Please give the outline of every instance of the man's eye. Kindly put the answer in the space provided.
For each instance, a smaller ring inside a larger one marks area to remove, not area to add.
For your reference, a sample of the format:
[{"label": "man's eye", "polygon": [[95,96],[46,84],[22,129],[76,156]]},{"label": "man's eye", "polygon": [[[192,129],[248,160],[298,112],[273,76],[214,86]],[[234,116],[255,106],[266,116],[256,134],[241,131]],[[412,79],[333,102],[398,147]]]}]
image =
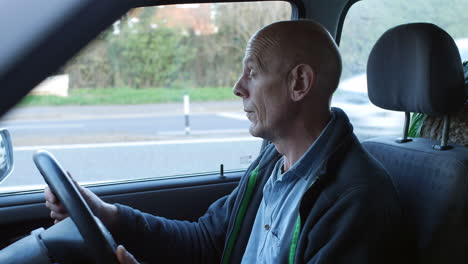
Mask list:
[{"label": "man's eye", "polygon": [[249,70],[248,74],[249,78],[251,78],[255,76],[255,72],[253,70]]}]

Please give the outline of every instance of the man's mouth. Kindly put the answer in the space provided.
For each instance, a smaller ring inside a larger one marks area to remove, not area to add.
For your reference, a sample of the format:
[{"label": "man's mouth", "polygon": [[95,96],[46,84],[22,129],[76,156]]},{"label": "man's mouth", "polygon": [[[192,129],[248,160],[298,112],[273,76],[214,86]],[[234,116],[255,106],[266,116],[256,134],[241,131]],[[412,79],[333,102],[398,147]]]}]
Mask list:
[{"label": "man's mouth", "polygon": [[254,113],[255,112],[251,111],[244,110],[246,114],[246,116],[250,121],[252,117]]}]

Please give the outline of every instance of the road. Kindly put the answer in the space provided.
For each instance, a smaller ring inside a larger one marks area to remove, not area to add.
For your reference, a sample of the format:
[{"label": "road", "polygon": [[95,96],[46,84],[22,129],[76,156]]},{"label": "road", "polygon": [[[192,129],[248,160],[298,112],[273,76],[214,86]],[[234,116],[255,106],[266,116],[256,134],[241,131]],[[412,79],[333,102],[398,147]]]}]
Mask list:
[{"label": "road", "polygon": [[[176,138],[185,137],[185,120],[182,111],[183,107],[179,104],[160,104],[156,105],[104,106],[40,107],[20,108],[0,120],[0,127],[7,127],[12,134],[15,146],[53,145],[66,144],[137,141],[152,140],[170,140]],[[197,103],[193,104],[190,119],[191,137],[220,137],[247,136],[249,123],[243,112],[239,111],[242,107],[242,103],[238,101],[231,102]],[[335,97],[332,105],[342,108],[348,115],[355,129],[355,133],[362,140],[379,135],[400,135],[403,122],[403,114],[380,109],[365,101],[362,97],[350,96],[346,94],[345,100],[339,97]]]},{"label": "road", "polygon": [[[15,170],[0,186],[0,193],[14,191],[42,188],[44,183],[32,161],[32,155],[38,149],[46,149],[54,154],[66,170],[71,171],[78,181],[88,183],[169,176],[219,171],[221,163],[226,171],[246,168],[258,154],[261,143],[260,139],[251,137],[248,132],[249,123],[243,113],[198,111],[190,116],[190,135],[185,134],[185,117],[173,109],[168,109],[154,113],[125,109],[125,114],[109,109],[93,116],[86,113],[86,106],[83,111],[71,113],[67,118],[54,116],[49,109],[37,109],[43,113],[36,117],[37,111],[26,113],[16,113],[17,118],[6,118],[0,123],[0,127],[6,127],[11,133],[14,143]],[[217,110],[231,110],[224,108],[217,108]],[[75,111],[71,107],[68,111]]]},{"label": "road", "polygon": [[[155,106],[129,106],[57,108],[24,109],[3,119],[0,123],[0,127],[6,127],[10,130],[14,143],[15,171],[0,186],[0,193],[23,189],[40,188],[43,182],[32,162],[32,153],[39,148],[47,149],[53,153],[66,169],[73,173],[80,182],[97,182],[170,176],[195,173],[218,171],[220,164],[224,164],[226,170],[246,168],[258,154],[261,141],[249,136],[248,131],[249,123],[237,102],[224,105],[194,106],[195,111],[190,117],[190,135],[185,135],[184,116],[177,105]],[[374,136],[387,135],[400,135],[403,114],[383,111],[367,104],[358,104],[346,101],[334,100],[333,105],[345,109],[355,127],[355,132],[361,140]]]},{"label": "road", "polygon": [[[0,127],[7,127],[11,132],[15,146],[50,145],[88,143],[119,142],[174,139],[176,137],[185,136],[185,121],[183,113],[183,104],[172,104],[136,105],[106,106],[74,106],[52,107],[38,107],[18,108],[13,110],[0,120]],[[231,115],[243,107],[241,101],[228,102],[192,103],[190,119],[191,136],[196,137],[206,136],[213,137],[230,135],[231,136],[248,135],[248,121],[242,113]]]},{"label": "road", "polygon": [[[11,133],[15,146],[48,145],[86,143],[119,142],[150,140],[172,139],[175,137],[185,137],[185,117],[182,115],[175,115],[169,114],[165,116],[139,116],[119,118],[109,117],[101,117],[72,120],[52,120],[30,121],[8,121],[0,123],[0,126],[6,127]],[[189,119],[191,136],[199,136],[203,135],[208,136],[225,135],[248,135],[248,129],[249,123],[242,114],[216,113],[218,114],[199,114],[191,115]]]},{"label": "road", "polygon": [[[250,137],[240,137],[238,138],[198,139],[117,143],[83,144],[50,146],[46,149],[54,154],[65,170],[70,171],[78,181],[87,183],[172,176],[178,175],[219,171],[221,163],[226,171],[245,168],[249,165],[258,154],[262,140]],[[19,147],[14,150],[15,166],[13,173],[0,185],[0,193],[5,192],[41,188],[44,183],[32,160],[32,155],[38,149],[35,147]]]}]

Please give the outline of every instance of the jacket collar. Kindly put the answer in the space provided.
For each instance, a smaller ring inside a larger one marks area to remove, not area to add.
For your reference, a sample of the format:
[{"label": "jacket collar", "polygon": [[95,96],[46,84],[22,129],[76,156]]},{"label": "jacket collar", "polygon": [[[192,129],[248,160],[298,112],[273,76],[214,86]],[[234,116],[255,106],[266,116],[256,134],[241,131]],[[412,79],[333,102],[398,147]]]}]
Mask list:
[{"label": "jacket collar", "polygon": [[[318,166],[313,166],[308,162],[303,162],[297,166],[296,171],[301,173],[303,175],[308,175],[317,171],[317,176],[326,174],[331,164],[336,164],[330,161],[340,157],[335,157],[336,155],[340,156],[341,149],[348,145],[349,140],[353,132],[353,128],[346,114],[340,108],[332,107],[331,110],[335,116],[335,120],[330,135],[326,137],[325,142],[320,142],[321,154],[319,160],[313,162],[317,162]],[[269,144],[265,150],[263,157],[259,163],[259,170],[261,170],[265,167],[271,165],[271,163],[278,160],[281,156],[277,151],[273,144]],[[314,160],[316,153],[308,151],[301,159],[310,160]],[[321,136],[317,139],[317,140],[321,140]],[[324,133],[325,130],[321,132]]]}]

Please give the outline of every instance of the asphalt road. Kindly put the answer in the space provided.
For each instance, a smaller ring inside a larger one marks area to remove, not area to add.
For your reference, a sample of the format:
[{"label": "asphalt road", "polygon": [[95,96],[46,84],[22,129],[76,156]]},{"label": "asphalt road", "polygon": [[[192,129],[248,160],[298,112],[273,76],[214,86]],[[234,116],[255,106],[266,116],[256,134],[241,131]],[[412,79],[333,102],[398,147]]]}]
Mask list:
[{"label": "asphalt road", "polygon": [[[100,117],[70,120],[65,119],[53,120],[44,120],[38,121],[28,120],[10,121],[0,122],[0,126],[6,127],[10,131],[15,146],[48,145],[90,143],[115,142],[142,141],[143,140],[164,140],[185,137],[185,119],[184,115],[175,115],[169,114],[165,116],[141,116],[125,117],[121,118],[117,117]],[[191,136],[197,136],[208,135],[211,137],[231,135],[248,135],[248,131],[249,123],[243,114],[216,113],[218,114],[200,114],[190,115],[189,122]]]},{"label": "asphalt road", "polygon": [[[158,140],[186,139],[185,132],[185,121],[180,105],[169,104],[167,105],[126,106],[38,108],[30,108],[20,109],[16,115],[9,115],[0,122],[0,127],[7,127],[11,132],[15,146],[26,146],[118,142]],[[240,102],[229,102],[224,105],[219,104],[196,105],[194,113],[190,115],[190,137],[220,137],[247,136],[249,123],[243,112],[239,111],[242,107]],[[398,136],[401,132],[404,114],[380,109],[363,100],[362,97],[354,97],[346,96],[346,100],[335,99],[332,104],[345,110],[354,126],[356,135],[362,140],[372,137],[384,135]]]},{"label": "asphalt road", "polygon": [[[250,137],[241,137],[237,138],[197,139],[139,142],[115,143],[85,144],[50,146],[45,148],[55,156],[65,170],[69,170],[78,182],[90,183],[159,177],[164,177],[196,173],[217,172],[223,163],[225,171],[235,170],[245,168],[249,165],[258,154],[261,144],[261,140]],[[38,149],[35,147],[19,147],[14,150],[15,166],[13,173],[0,185],[0,193],[14,191],[43,188],[44,182],[32,161],[32,155]]]},{"label": "asphalt road", "polygon": [[[39,148],[50,150],[63,165],[65,169],[70,171],[80,182],[97,182],[169,176],[218,171],[220,164],[224,164],[226,171],[246,168],[258,154],[261,141],[248,135],[249,122],[244,113],[237,111],[239,105],[233,104],[228,107],[217,105],[208,110],[200,106],[203,111],[198,111],[190,117],[190,135],[185,134],[184,117],[177,108],[166,106],[151,106],[158,108],[156,112],[144,112],[144,106],[128,107],[101,107],[61,108],[61,116],[57,116],[57,109],[26,109],[22,116],[20,112],[16,118],[6,118],[0,123],[0,127],[7,127],[11,132],[14,144],[15,170],[0,186],[0,193],[17,190],[39,188],[44,184],[32,161],[32,153]],[[332,104],[345,110],[355,128],[355,132],[361,140],[376,136],[388,135],[397,136],[401,133],[403,114],[382,110],[365,103],[336,100]],[[44,118],[37,118],[41,111]]]}]

